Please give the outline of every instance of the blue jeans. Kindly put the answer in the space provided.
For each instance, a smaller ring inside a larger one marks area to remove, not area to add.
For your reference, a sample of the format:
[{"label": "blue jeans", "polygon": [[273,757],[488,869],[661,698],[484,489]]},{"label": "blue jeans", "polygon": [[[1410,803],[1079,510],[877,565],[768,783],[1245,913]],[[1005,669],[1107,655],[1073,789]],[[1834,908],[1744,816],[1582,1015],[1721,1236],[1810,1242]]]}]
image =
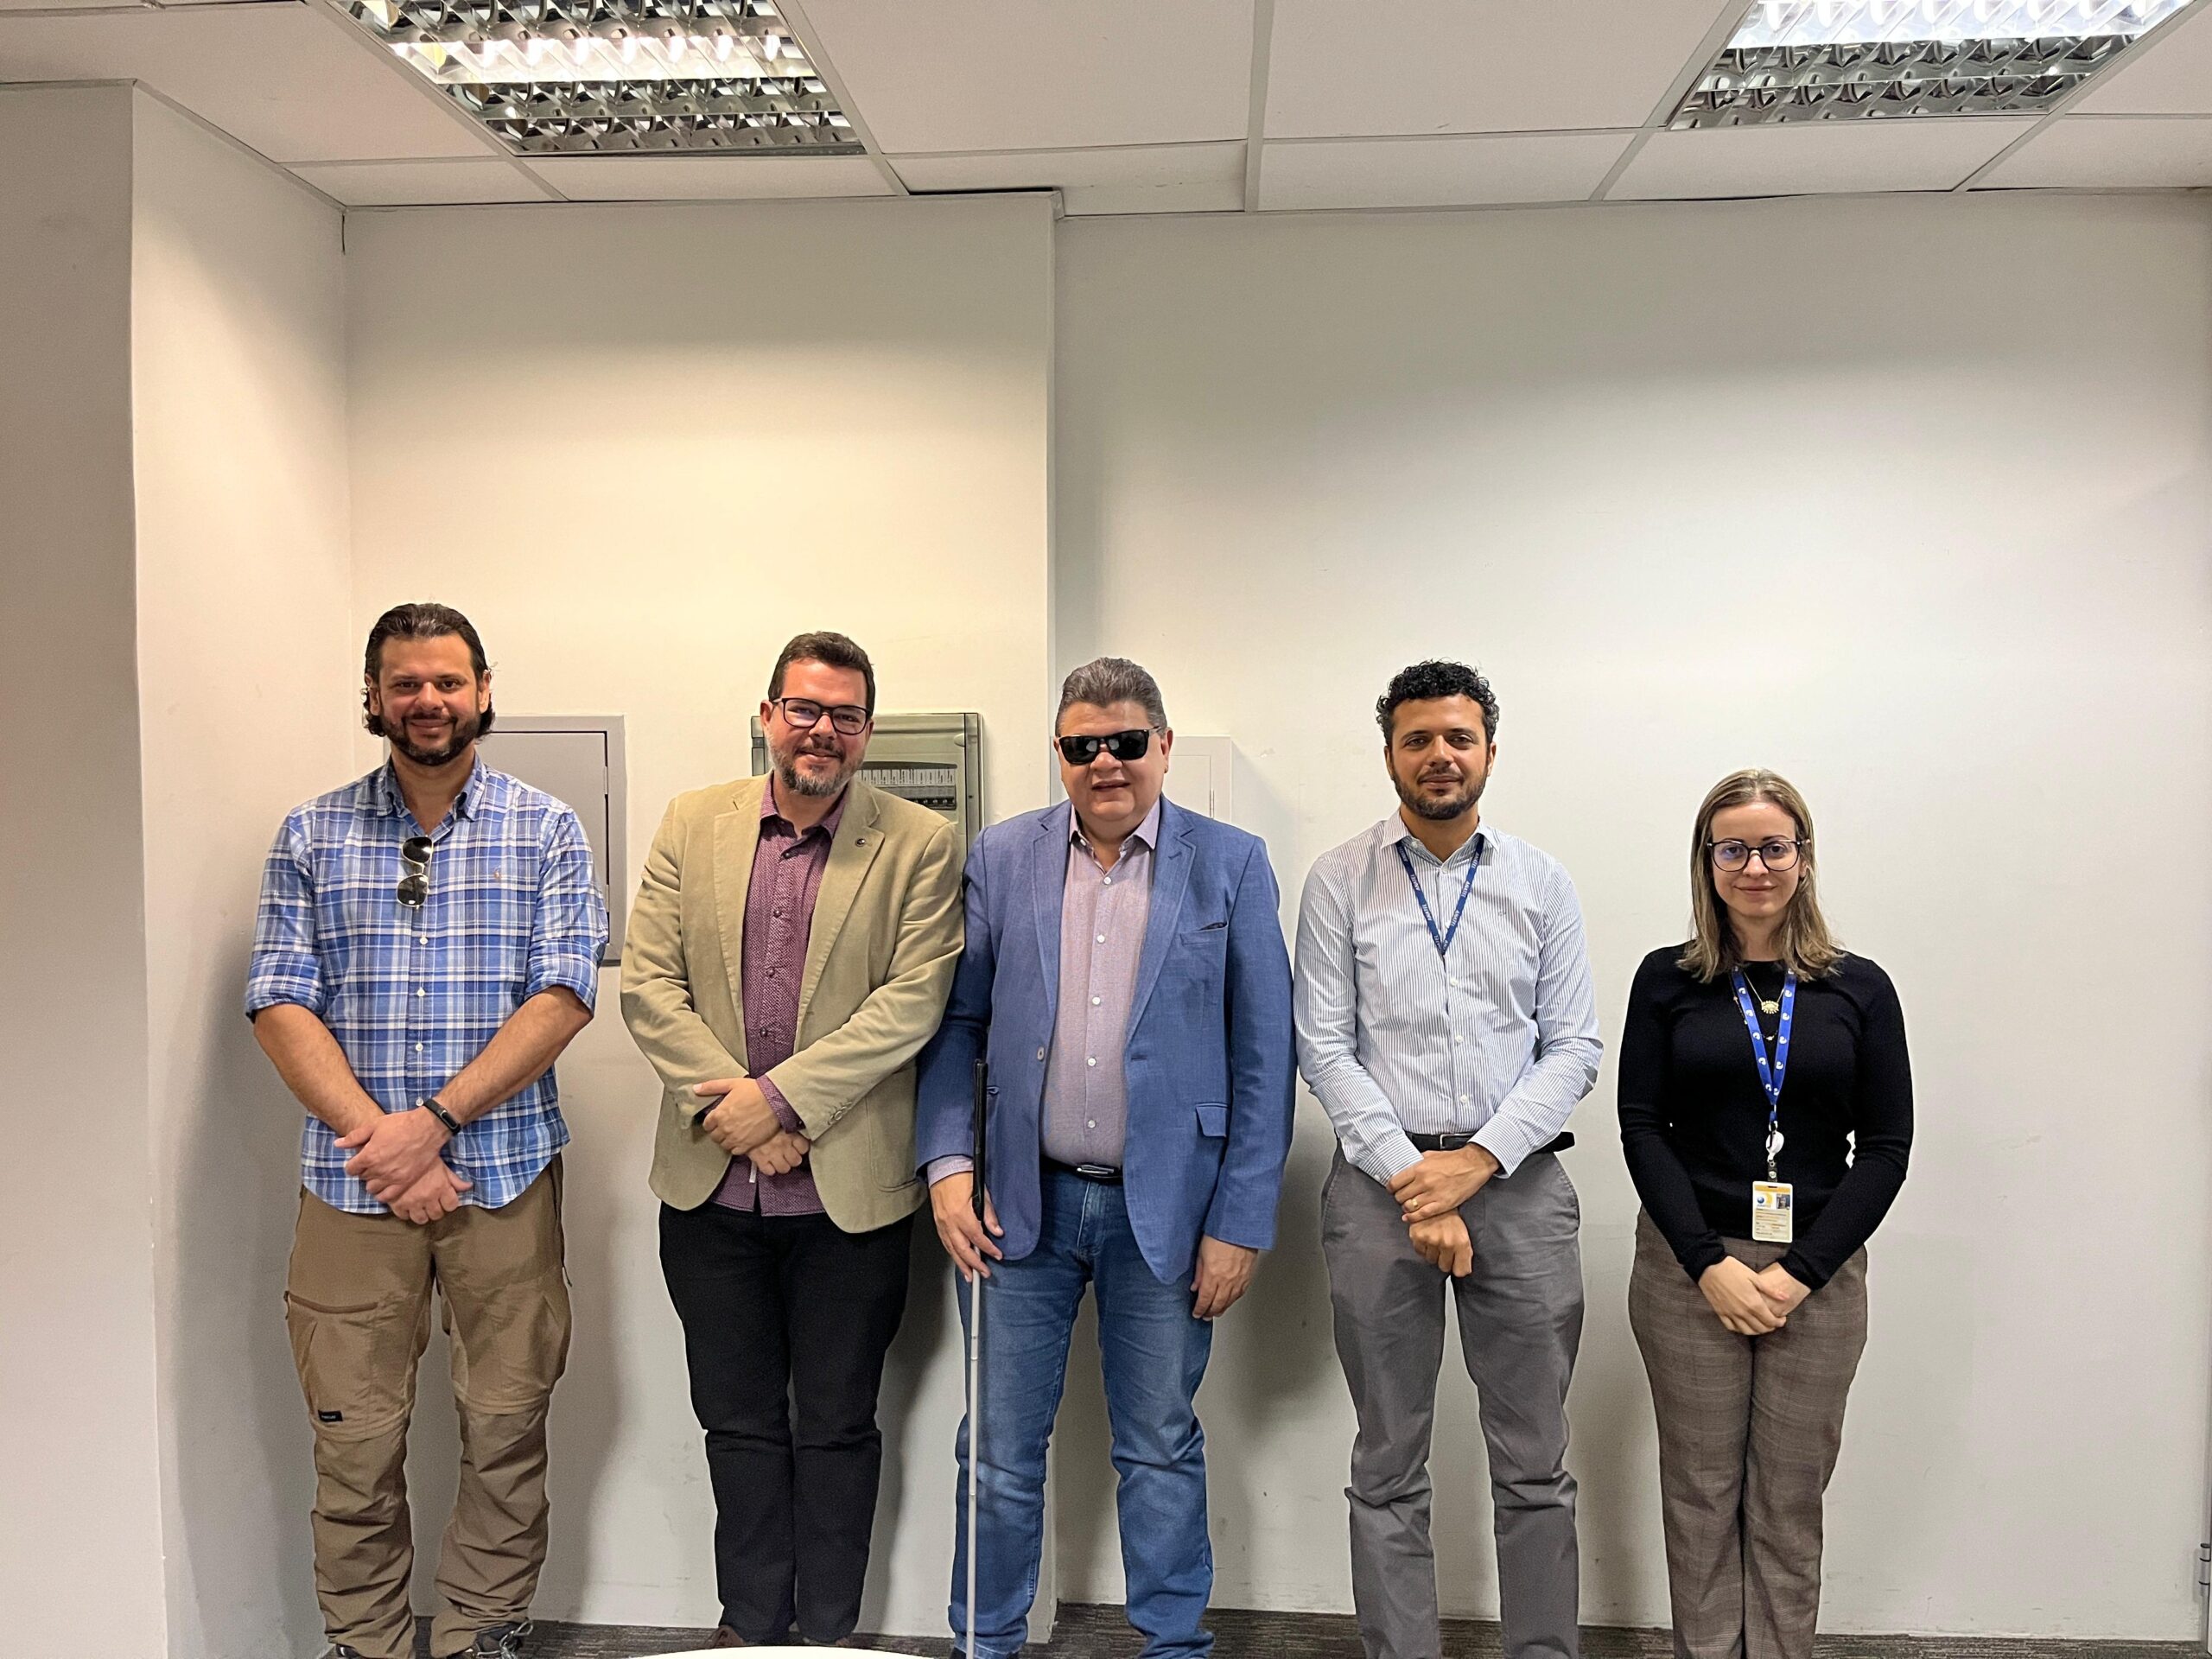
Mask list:
[{"label": "blue jeans", "polygon": [[[1048,1168],[1043,1173],[1041,1228],[1037,1249],[1021,1260],[994,1263],[983,1294],[976,1659],[1012,1659],[1026,1641],[1040,1563],[1047,1446],[1064,1386],[1071,1332],[1086,1283],[1096,1287],[1103,1376],[1118,1480],[1117,1509],[1130,1624],[1146,1637],[1142,1659],[1204,1659],[1213,1638],[1200,1624],[1212,1586],[1202,1432],[1192,1406],[1210,1354],[1211,1325],[1194,1319],[1190,1286],[1162,1283],[1146,1263],[1130,1227],[1123,1190]],[[950,1616],[957,1651],[966,1645],[969,1433],[966,1420],[959,1428],[956,1548]],[[971,1287],[960,1287],[963,1329],[971,1317]]]}]

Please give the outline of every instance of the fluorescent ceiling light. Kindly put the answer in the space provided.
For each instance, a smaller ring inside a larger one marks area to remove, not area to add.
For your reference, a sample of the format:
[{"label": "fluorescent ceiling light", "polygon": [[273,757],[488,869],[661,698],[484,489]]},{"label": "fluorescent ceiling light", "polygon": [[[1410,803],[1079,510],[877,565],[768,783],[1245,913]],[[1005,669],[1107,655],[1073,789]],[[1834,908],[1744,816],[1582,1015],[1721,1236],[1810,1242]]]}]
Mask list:
[{"label": "fluorescent ceiling light", "polygon": [[865,149],[771,0],[333,0],[391,52],[441,89],[513,149],[524,153],[558,154],[682,150],[858,155]]},{"label": "fluorescent ceiling light", "polygon": [[1754,0],[1733,36],[1676,107],[1669,124],[1675,129],[1872,117],[2005,114],[2042,111],[2112,61],[2138,38],[2192,3],[2194,0]]}]

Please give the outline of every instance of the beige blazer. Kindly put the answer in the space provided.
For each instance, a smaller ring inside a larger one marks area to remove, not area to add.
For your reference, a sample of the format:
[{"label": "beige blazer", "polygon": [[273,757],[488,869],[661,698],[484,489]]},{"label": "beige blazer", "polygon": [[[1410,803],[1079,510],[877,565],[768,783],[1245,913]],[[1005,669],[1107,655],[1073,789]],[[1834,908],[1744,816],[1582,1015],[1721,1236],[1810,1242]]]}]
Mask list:
[{"label": "beige blazer", "polygon": [[[795,1053],[766,1074],[789,1102],[814,1145],[810,1161],[826,1211],[840,1229],[858,1232],[888,1225],[916,1209],[923,1195],[914,1154],[915,1057],[938,1024],[963,945],[961,853],[956,826],[938,815],[855,779],[819,887],[805,956]],[[753,778],[683,794],[671,803],[648,855],[628,925],[622,967],[621,1005],[629,1031],[664,1084],[651,1182],[658,1197],[679,1210],[708,1202],[728,1167],[729,1158],[692,1120],[700,1107],[690,1087],[712,1078],[750,1076],[741,1003],[744,917],[766,779]]]}]

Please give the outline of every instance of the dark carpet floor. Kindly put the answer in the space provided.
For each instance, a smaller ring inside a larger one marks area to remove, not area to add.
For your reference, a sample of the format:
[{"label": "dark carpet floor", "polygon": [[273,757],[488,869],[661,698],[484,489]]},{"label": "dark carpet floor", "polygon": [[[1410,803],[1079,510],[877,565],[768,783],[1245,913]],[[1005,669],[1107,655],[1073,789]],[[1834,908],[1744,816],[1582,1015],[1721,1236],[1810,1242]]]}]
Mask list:
[{"label": "dark carpet floor", "polygon": [[[2196,1643],[2030,1640],[2006,1638],[1833,1636],[1820,1639],[1819,1659],[2176,1659],[2203,1653]],[[1216,1659],[1359,1659],[1362,1647],[1350,1617],[1215,1610],[1207,1621],[1217,1634]],[[632,1659],[683,1650],[704,1642],[709,1631],[544,1624],[531,1646],[531,1659]],[[1039,1659],[1132,1659],[1141,1644],[1116,1606],[1063,1605],[1052,1643],[1027,1650]],[[1585,1659],[1667,1659],[1673,1650],[1666,1632],[1654,1630],[1589,1629],[1583,1634]],[[1444,1659],[1489,1659],[1501,1653],[1496,1624],[1480,1621],[1447,1621],[1445,1627]],[[923,1656],[944,1656],[947,1641],[883,1638],[874,1643],[886,1651]]]}]

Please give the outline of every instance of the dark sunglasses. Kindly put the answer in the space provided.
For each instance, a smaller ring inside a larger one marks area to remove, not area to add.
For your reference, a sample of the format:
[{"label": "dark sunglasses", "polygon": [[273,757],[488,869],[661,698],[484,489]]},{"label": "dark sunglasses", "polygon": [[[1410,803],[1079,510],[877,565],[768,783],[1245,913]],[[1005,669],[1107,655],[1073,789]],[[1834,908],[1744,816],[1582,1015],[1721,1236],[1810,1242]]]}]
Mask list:
[{"label": "dark sunglasses", "polygon": [[396,895],[397,902],[404,906],[420,909],[426,902],[429,890],[429,870],[434,844],[429,837],[416,835],[402,842],[400,855],[406,870],[397,883]]},{"label": "dark sunglasses", "polygon": [[1129,761],[1147,754],[1152,734],[1147,728],[1135,728],[1106,734],[1064,735],[1057,740],[1058,749],[1068,764],[1079,766],[1089,765],[1103,750],[1117,761]]}]

